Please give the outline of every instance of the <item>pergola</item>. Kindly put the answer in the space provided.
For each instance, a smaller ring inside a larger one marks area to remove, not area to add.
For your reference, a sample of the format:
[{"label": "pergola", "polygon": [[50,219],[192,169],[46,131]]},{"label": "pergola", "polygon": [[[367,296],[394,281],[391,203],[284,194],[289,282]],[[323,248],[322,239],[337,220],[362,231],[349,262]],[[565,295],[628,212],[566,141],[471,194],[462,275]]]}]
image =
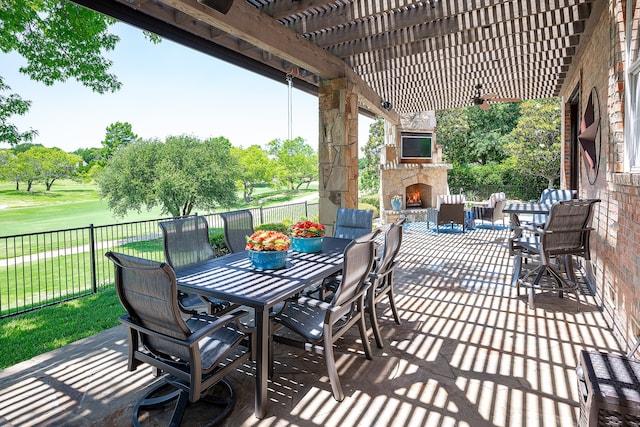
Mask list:
[{"label": "pergola", "polygon": [[603,2],[585,0],[257,0],[73,0],[80,4],[229,62],[283,82],[291,75],[296,87],[319,96],[320,112],[320,218],[333,218],[338,206],[357,206],[357,112],[380,116],[397,125],[402,115],[472,105],[477,85],[482,85],[481,94],[491,93],[504,98],[533,99],[557,96],[571,68],[572,60],[579,52],[580,37],[590,37],[589,17],[600,15],[592,9],[603,7]]}]

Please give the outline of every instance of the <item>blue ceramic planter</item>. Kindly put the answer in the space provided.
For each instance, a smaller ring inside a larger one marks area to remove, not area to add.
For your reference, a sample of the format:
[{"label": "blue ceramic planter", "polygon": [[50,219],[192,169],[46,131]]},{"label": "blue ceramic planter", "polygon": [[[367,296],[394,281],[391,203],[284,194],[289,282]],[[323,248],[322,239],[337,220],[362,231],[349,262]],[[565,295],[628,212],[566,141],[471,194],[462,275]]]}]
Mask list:
[{"label": "blue ceramic planter", "polygon": [[267,270],[283,268],[286,263],[287,251],[260,251],[248,250],[248,257],[253,267],[260,270]]},{"label": "blue ceramic planter", "polygon": [[322,247],[323,237],[305,238],[295,237],[291,237],[291,248],[293,251],[307,253],[313,253],[321,251]]}]

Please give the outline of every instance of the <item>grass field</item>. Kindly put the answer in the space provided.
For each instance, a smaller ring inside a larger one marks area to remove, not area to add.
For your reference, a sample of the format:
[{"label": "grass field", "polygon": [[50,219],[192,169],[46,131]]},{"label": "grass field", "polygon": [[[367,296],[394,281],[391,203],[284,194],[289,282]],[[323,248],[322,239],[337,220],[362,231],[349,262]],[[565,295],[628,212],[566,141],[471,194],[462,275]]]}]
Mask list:
[{"label": "grass field", "polygon": [[[108,208],[106,200],[101,200],[98,188],[95,184],[78,183],[70,180],[63,180],[54,183],[51,191],[45,191],[44,185],[34,184],[31,193],[24,190],[15,191],[15,183],[0,182],[0,236],[6,236],[87,226],[91,224],[95,226],[167,217],[162,215],[160,207],[149,211],[131,212],[123,218],[115,217]],[[262,202],[266,205],[285,203],[298,197],[317,192],[317,184],[299,192],[275,190],[266,186],[257,186],[254,195],[255,201],[252,206]]]}]

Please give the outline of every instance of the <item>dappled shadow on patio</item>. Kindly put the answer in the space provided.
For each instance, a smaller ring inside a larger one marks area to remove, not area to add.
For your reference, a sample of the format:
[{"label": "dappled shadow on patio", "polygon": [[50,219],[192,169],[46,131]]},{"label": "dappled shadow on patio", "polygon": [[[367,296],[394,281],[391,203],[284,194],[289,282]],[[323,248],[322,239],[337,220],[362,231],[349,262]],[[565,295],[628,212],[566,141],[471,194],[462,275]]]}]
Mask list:
[{"label": "dappled shadow on patio", "polygon": [[[403,324],[396,326],[387,303],[378,307],[385,347],[379,350],[370,334],[375,358],[366,361],[356,328],[339,342],[335,357],[346,398],[342,403],[334,401],[322,357],[276,344],[276,371],[270,384],[267,417],[258,421],[254,416],[254,372],[250,364],[229,377],[239,397],[235,408],[225,425],[350,426],[537,426],[576,425],[578,417],[578,394],[575,371],[580,349],[620,352],[592,296],[582,294],[579,313],[572,294],[559,299],[557,293],[538,293],[535,310],[528,308],[524,294],[520,297],[510,285],[511,260],[508,254],[508,228],[480,228],[464,233],[430,231],[424,224],[416,223],[406,226],[396,280],[397,302]],[[154,382],[149,367],[132,373],[126,371],[126,339],[124,329],[119,327],[0,372],[0,425],[129,425],[133,405],[145,387]],[[185,425],[203,425],[207,417],[206,407],[197,404],[185,421]]]}]

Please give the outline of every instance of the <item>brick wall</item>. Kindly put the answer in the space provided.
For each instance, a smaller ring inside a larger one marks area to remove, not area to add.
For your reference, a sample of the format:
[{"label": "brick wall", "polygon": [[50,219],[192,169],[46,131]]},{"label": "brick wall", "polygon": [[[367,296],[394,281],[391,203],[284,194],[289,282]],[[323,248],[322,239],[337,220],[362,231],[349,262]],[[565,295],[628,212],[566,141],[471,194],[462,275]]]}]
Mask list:
[{"label": "brick wall", "polygon": [[[634,343],[640,333],[640,214],[640,175],[624,173],[624,19],[623,0],[610,0],[605,3],[601,13],[591,17],[595,22],[589,22],[593,31],[582,36],[579,52],[561,92],[564,102],[579,87],[579,110],[582,115],[593,87],[599,94],[601,117],[601,157],[597,177],[589,173],[580,149],[579,194],[581,198],[597,198],[602,199],[595,210],[593,225],[596,230],[591,239],[591,254],[596,283],[597,300],[621,345]],[[570,138],[569,130],[570,112],[565,107],[563,141],[563,184],[568,185],[570,163],[568,161]]]}]

